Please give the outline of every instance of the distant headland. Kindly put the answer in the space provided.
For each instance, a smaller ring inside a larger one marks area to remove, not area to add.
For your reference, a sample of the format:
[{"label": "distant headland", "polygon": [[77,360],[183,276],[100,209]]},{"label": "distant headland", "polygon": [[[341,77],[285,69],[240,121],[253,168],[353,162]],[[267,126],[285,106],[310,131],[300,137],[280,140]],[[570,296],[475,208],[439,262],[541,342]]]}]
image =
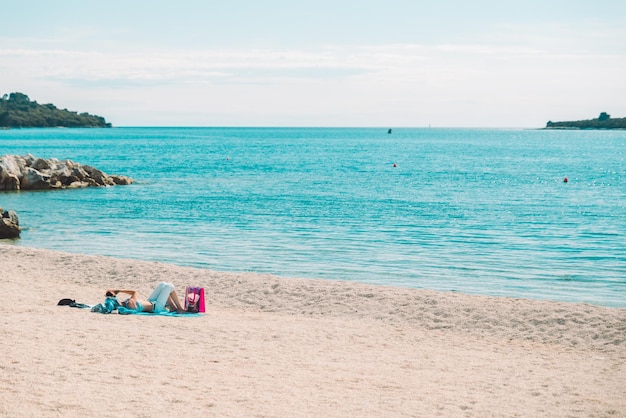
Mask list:
[{"label": "distant headland", "polygon": [[55,127],[89,127],[110,128],[111,124],[106,122],[104,118],[99,116],[59,109],[54,104],[46,104],[42,105],[30,100],[28,96],[22,93],[15,92],[8,95],[6,94],[0,98],[0,128]]},{"label": "distant headland", "polygon": [[626,129],[626,118],[611,118],[611,116],[605,112],[602,112],[597,119],[557,122],[548,121],[545,129]]}]

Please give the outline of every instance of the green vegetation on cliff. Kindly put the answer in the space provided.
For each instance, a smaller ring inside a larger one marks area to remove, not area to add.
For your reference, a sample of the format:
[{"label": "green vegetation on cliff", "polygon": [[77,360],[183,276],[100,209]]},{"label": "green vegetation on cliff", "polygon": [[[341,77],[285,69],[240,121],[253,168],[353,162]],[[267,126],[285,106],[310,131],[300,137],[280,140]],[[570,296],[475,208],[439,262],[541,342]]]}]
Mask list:
[{"label": "green vegetation on cliff", "polygon": [[545,129],[626,129],[626,118],[612,118],[606,112],[602,112],[597,119],[574,121],[556,122],[548,121]]},{"label": "green vegetation on cliff", "polygon": [[16,92],[9,95],[5,94],[0,100],[0,127],[20,128],[33,127],[111,127],[111,124],[102,117],[85,113],[79,113],[71,111],[58,109],[55,105],[51,104],[40,105],[35,101],[31,101],[27,95]]}]

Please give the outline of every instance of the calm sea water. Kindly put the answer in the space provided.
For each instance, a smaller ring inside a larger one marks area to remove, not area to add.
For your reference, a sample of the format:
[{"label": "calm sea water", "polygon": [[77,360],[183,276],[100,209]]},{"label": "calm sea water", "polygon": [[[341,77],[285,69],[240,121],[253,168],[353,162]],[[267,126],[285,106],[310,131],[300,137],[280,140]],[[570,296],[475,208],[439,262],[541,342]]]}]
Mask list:
[{"label": "calm sea water", "polygon": [[0,155],[29,153],[44,158],[68,159],[100,168],[108,173],[127,175],[138,180],[133,186],[61,191],[0,193],[0,206],[17,210],[25,230],[16,245],[168,262],[223,271],[253,271],[289,277],[324,278],[469,293],[584,302],[626,308],[626,132],[452,129],[396,129],[389,135],[386,129],[260,128],[117,128],[113,129],[33,129],[0,131]]}]

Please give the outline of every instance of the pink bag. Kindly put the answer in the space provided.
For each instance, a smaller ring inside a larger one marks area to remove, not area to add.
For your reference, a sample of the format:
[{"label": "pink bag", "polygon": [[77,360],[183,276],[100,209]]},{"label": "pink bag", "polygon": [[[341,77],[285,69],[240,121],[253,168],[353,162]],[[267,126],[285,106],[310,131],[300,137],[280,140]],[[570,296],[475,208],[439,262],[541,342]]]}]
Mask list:
[{"label": "pink bag", "polygon": [[191,286],[187,286],[185,296],[185,311],[193,313],[205,313],[205,295],[204,288]]}]

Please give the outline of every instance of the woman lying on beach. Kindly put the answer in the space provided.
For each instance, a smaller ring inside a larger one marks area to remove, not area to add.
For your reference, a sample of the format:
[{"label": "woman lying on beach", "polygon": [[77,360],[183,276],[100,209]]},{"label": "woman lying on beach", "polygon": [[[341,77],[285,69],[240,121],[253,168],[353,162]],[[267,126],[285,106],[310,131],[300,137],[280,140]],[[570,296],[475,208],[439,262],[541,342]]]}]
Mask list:
[{"label": "woman lying on beach", "polygon": [[131,296],[119,304],[124,308],[138,312],[153,312],[157,313],[165,310],[165,306],[168,305],[171,312],[175,311],[179,313],[185,312],[179,300],[173,284],[162,281],[146,300],[138,300],[138,291],[132,290],[110,289],[106,291],[106,297],[115,297],[120,293],[124,293]]}]

